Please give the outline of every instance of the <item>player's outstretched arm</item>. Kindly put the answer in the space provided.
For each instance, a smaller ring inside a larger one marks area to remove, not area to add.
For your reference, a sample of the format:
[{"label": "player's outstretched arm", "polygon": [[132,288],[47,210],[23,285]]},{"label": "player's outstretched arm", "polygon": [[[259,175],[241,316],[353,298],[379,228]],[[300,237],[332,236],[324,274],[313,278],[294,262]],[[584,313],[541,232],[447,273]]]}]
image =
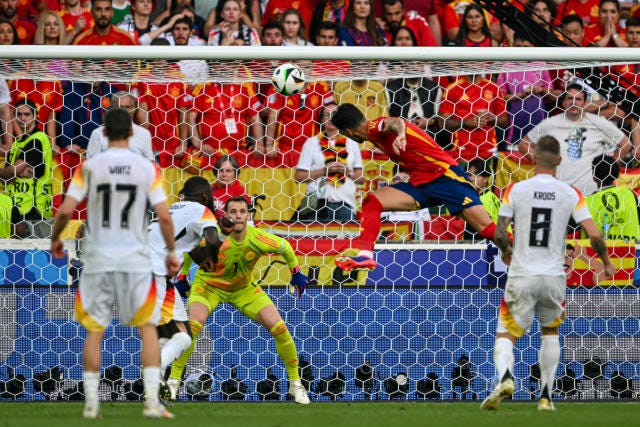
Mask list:
[{"label": "player's outstretched arm", "polygon": [[592,219],[588,218],[579,223],[586,233],[590,240],[591,245],[602,261],[604,266],[604,270],[607,277],[611,277],[616,273],[616,268],[612,263],[609,257],[606,244],[602,237],[598,228]]}]

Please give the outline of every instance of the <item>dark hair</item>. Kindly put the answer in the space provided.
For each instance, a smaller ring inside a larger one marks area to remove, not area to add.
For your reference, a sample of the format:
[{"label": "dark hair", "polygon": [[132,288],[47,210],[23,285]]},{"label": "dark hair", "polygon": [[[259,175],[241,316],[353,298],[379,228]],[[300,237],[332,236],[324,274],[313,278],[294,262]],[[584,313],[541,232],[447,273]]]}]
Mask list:
[{"label": "dark hair", "polygon": [[[553,0],[530,0],[527,4],[525,11],[525,15],[532,16],[537,15],[534,10],[535,4],[540,2],[545,3],[551,15],[551,21],[554,19],[557,13],[557,7]],[[552,25],[552,22],[546,22],[545,23]]]},{"label": "dark hair", "polygon": [[219,170],[224,162],[229,162],[235,170],[235,177],[237,178],[239,174],[240,170],[239,164],[236,158],[229,154],[225,154],[218,159],[214,165],[213,169],[213,173],[216,178]]},{"label": "dark hair", "polygon": [[203,193],[208,193],[212,198],[211,191],[211,187],[208,181],[204,178],[200,176],[195,176],[188,179],[185,183],[182,190],[179,192],[187,198],[192,198],[199,197]]},{"label": "dark hair", "polygon": [[13,32],[13,36],[14,34],[12,45],[21,45],[20,40],[17,31],[15,27],[9,20],[2,18],[0,18],[0,24],[4,23],[8,24],[11,28]]},{"label": "dark hair", "polygon": [[572,13],[562,18],[561,23],[561,27],[563,27],[571,23],[577,23],[579,24],[581,28],[584,28],[584,24],[581,17],[578,15],[574,13]]},{"label": "dark hair", "polygon": [[401,3],[404,8],[404,1],[402,0],[383,0],[383,7],[386,6],[392,6],[399,2],[400,3]]},{"label": "dark hair", "polygon": [[250,208],[249,203],[245,197],[243,196],[235,196],[228,199],[225,203],[225,213],[228,209],[228,205],[229,207],[230,203],[237,202],[241,202],[245,204],[247,208]]},{"label": "dark hair", "polygon": [[172,32],[176,25],[183,23],[187,24],[190,30],[192,31],[193,29],[194,24],[193,20],[189,17],[187,16],[183,16],[183,17],[176,20],[173,25],[171,29]]},{"label": "dark hair", "polygon": [[471,160],[467,163],[466,171],[470,171],[471,169],[475,170],[474,175],[485,177],[489,177],[492,175],[486,160],[479,158],[475,158]]},{"label": "dark hair", "polygon": [[264,37],[265,35],[266,30],[273,29],[278,29],[284,36],[284,28],[282,22],[279,20],[272,20],[263,26],[261,33],[261,37]]},{"label": "dark hair", "polygon": [[561,102],[563,102],[569,90],[576,90],[580,92],[584,95],[586,100],[587,93],[584,87],[581,85],[577,83],[571,83],[566,86],[564,93],[561,96]]},{"label": "dark hair", "polygon": [[392,36],[391,45],[391,46],[395,46],[396,40],[398,33],[402,30],[407,31],[413,43],[413,46],[419,46],[417,38],[415,34],[411,29],[406,26],[399,26],[394,32]]},{"label": "dark hair", "polygon": [[632,17],[627,18],[626,23],[626,28],[632,27],[632,26],[636,27],[640,26],[640,18],[635,16],[630,16]]},{"label": "dark hair", "polygon": [[[371,7],[370,13],[366,19],[366,24],[367,30],[373,42],[374,46],[383,46],[385,41],[378,30],[378,26],[376,22],[374,0],[368,0]],[[350,1],[342,24],[342,28],[354,28],[355,22],[355,14],[354,9],[355,1]]]},{"label": "dark hair", "polygon": [[338,37],[339,36],[340,28],[339,24],[335,22],[331,21],[323,21],[318,25],[317,29],[316,34],[314,34],[315,39],[320,34],[321,30],[330,30],[335,32],[336,37]]},{"label": "dark hair", "polygon": [[132,125],[132,120],[128,111],[122,108],[118,107],[108,110],[105,116],[104,122],[107,138],[111,141],[128,139],[129,138]]},{"label": "dark hair", "polygon": [[601,0],[599,4],[599,8],[601,9],[602,5],[606,3],[614,3],[616,6],[617,11],[620,12],[620,4],[618,0]]},{"label": "dark hair", "polygon": [[331,117],[331,123],[338,128],[341,132],[345,130],[356,128],[360,123],[366,119],[362,112],[354,105],[349,103],[338,105],[338,108]]},{"label": "dark hair", "polygon": [[468,36],[468,28],[466,22],[467,15],[474,10],[478,11],[481,15],[483,19],[483,22],[481,30],[482,34],[491,39],[492,37],[489,28],[486,15],[484,9],[476,3],[471,3],[464,9],[462,20],[461,18],[460,23],[459,32],[453,41],[459,46],[465,46],[465,42]]},{"label": "dark hair", "polygon": [[592,161],[592,167],[593,177],[599,181],[604,185],[610,185],[619,177],[620,169],[618,164],[613,157],[606,155],[602,155],[594,158]]},{"label": "dark hair", "polygon": [[153,39],[150,44],[152,46],[169,46],[172,44],[166,38],[162,37],[158,37],[154,39]]},{"label": "dark hair", "polygon": [[30,108],[32,112],[35,119],[37,120],[37,116],[38,108],[36,104],[31,100],[27,98],[24,98],[19,100],[15,103],[14,108],[16,109],[21,106],[26,106]]}]

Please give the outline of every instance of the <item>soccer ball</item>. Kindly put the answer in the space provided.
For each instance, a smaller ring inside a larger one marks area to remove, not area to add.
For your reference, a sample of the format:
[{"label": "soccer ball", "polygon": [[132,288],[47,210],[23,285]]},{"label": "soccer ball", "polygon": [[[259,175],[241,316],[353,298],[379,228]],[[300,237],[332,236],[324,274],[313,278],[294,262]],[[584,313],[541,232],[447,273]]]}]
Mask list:
[{"label": "soccer ball", "polygon": [[302,92],[306,85],[304,73],[301,68],[294,64],[290,63],[284,63],[275,69],[272,76],[272,83],[278,93],[287,96],[295,95]]}]

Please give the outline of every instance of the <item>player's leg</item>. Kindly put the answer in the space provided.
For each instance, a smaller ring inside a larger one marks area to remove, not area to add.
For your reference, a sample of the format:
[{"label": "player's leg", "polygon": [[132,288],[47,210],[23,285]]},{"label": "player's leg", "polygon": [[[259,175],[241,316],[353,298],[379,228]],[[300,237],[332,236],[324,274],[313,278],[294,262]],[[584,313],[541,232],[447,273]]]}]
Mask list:
[{"label": "player's leg", "polygon": [[208,302],[204,302],[199,300],[195,300],[196,295],[193,294],[190,296],[188,309],[189,313],[189,327],[191,331],[191,343],[187,348],[172,364],[169,381],[173,379],[172,383],[175,383],[175,380],[181,380],[188,361],[195,348],[197,337],[203,328],[207,318],[212,311],[209,306]]},{"label": "player's leg", "polygon": [[188,316],[182,299],[172,284],[168,284],[162,304],[161,315],[161,319],[157,327],[160,340],[161,358],[160,369],[163,374],[167,367],[189,347],[191,343],[191,333],[188,329]]},{"label": "player's leg", "polygon": [[356,269],[365,269],[370,270],[376,268],[376,263],[373,257],[373,249],[381,228],[381,213],[387,211],[410,211],[415,210],[419,207],[415,199],[411,195],[392,186],[385,186],[366,196],[362,204],[362,214],[360,230],[360,235],[354,242],[354,246],[360,250],[357,256],[353,257],[341,256],[336,258],[335,262],[337,266],[346,271],[350,271]]},{"label": "player's leg", "polygon": [[160,379],[160,352],[157,331],[154,323],[148,323],[138,327],[138,332],[142,343],[141,358],[145,396],[145,406],[143,412],[144,416],[150,418],[174,418],[173,414],[167,411],[165,407],[161,404],[159,399]]},{"label": "player's leg", "polygon": [[[289,380],[289,393],[296,403],[305,404],[310,403],[306,390],[302,384],[300,379],[297,349],[292,337],[287,327],[277,309],[267,294],[263,292],[258,286],[252,285],[235,292],[233,298],[230,302],[246,316],[262,325],[266,329],[270,332],[274,339],[277,351],[285,366]],[[256,289],[260,289],[257,293]]]},{"label": "player's leg", "polygon": [[100,416],[99,411],[99,400],[98,391],[100,379],[99,371],[101,360],[101,345],[104,335],[104,330],[99,331],[88,331],[83,350],[83,384],[85,396],[85,405],[83,413],[83,417],[88,418],[97,418]]}]

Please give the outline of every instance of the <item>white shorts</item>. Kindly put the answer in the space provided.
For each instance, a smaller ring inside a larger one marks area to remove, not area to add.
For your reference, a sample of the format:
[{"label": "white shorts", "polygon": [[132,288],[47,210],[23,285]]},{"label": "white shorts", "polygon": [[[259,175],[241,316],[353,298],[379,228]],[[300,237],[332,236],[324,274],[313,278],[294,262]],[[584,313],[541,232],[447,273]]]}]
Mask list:
[{"label": "white shorts", "polygon": [[182,298],[173,286],[167,292],[166,281],[167,281],[166,276],[154,275],[155,281],[162,290],[158,292],[158,298],[161,308],[158,326],[166,324],[172,320],[186,322],[188,322],[188,315]]},{"label": "white shorts", "polygon": [[535,313],[537,313],[540,325],[544,327],[556,327],[563,323],[565,316],[565,302],[566,280],[565,276],[539,276],[518,277],[508,278],[506,284],[503,298],[501,302],[497,332],[508,332],[517,337],[522,336],[531,326]]},{"label": "white shorts", "polygon": [[102,331],[111,323],[113,306],[117,303],[119,312],[119,317],[122,324],[132,326],[140,326],[150,323],[154,324],[159,320],[160,306],[156,303],[157,295],[157,287],[150,272],[107,272],[91,273],[84,271],[81,277],[76,297],[75,317],[88,331]]}]

